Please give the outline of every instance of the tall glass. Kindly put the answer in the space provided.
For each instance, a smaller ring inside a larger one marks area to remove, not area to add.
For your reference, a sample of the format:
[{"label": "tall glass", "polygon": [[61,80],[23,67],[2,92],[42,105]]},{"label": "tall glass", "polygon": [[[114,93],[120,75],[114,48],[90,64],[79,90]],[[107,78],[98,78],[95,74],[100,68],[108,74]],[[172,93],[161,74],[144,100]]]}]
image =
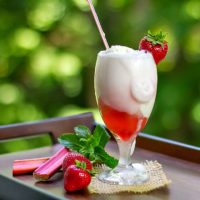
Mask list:
[{"label": "tall glass", "polygon": [[98,54],[95,71],[95,92],[99,110],[106,125],[117,141],[120,153],[118,166],[114,169],[105,171],[99,175],[99,180],[112,184],[127,185],[140,184],[148,180],[149,176],[145,168],[142,164],[132,163],[131,159],[135,146],[136,138],[140,130],[144,128],[147,122],[153,107],[156,95],[157,83],[157,68],[151,53],[143,51],[138,51],[125,47],[114,46],[105,51],[102,51]]}]

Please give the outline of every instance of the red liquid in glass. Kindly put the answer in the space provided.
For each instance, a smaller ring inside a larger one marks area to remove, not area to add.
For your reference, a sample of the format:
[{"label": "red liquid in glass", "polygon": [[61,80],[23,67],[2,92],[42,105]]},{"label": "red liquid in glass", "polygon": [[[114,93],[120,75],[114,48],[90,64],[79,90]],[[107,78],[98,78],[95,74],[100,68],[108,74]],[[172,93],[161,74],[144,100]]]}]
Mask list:
[{"label": "red liquid in glass", "polygon": [[146,124],[148,119],[146,117],[142,117],[135,114],[133,115],[127,114],[129,113],[119,111],[106,104],[100,99],[99,100],[99,106],[102,116],[103,119],[106,125],[111,132],[120,137],[121,140],[126,141],[130,139],[132,137],[136,137],[140,130],[145,127]]}]

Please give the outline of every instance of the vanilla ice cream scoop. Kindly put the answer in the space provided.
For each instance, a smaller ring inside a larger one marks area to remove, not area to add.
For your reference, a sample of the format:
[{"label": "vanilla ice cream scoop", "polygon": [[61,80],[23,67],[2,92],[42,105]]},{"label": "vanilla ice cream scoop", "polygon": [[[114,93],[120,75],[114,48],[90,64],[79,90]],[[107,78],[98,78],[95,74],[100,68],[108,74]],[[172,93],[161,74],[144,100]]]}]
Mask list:
[{"label": "vanilla ice cream scoop", "polygon": [[157,72],[156,65],[150,52],[134,50],[130,48],[122,46],[116,45],[118,46],[113,46],[105,51],[101,51],[98,55],[95,72],[95,89],[98,96],[108,105],[114,108],[119,111],[125,112],[131,114],[138,114],[149,118],[154,102],[156,94],[157,80]]}]

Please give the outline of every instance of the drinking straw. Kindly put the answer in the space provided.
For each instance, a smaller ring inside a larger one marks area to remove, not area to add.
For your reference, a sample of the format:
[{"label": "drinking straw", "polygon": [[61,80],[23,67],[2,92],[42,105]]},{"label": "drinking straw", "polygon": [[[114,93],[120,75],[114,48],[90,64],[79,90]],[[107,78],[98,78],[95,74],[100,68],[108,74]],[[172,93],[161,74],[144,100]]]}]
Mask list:
[{"label": "drinking straw", "polygon": [[94,7],[91,1],[92,0],[87,0],[88,3],[92,13],[97,26],[99,32],[101,37],[106,49],[110,48],[109,47],[108,43],[106,39],[105,34],[103,30],[97,15]]}]

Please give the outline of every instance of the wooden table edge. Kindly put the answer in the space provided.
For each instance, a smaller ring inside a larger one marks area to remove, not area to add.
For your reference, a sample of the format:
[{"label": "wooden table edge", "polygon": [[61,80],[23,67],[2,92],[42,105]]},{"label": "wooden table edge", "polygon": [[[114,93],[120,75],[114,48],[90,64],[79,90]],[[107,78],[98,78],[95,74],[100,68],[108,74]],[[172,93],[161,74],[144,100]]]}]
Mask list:
[{"label": "wooden table edge", "polygon": [[180,142],[172,141],[174,140],[165,139],[160,137],[149,135],[141,132],[137,138],[137,142],[136,146],[144,149],[159,153],[170,156],[174,157],[188,161],[200,164],[200,148],[195,146],[189,145]]}]

